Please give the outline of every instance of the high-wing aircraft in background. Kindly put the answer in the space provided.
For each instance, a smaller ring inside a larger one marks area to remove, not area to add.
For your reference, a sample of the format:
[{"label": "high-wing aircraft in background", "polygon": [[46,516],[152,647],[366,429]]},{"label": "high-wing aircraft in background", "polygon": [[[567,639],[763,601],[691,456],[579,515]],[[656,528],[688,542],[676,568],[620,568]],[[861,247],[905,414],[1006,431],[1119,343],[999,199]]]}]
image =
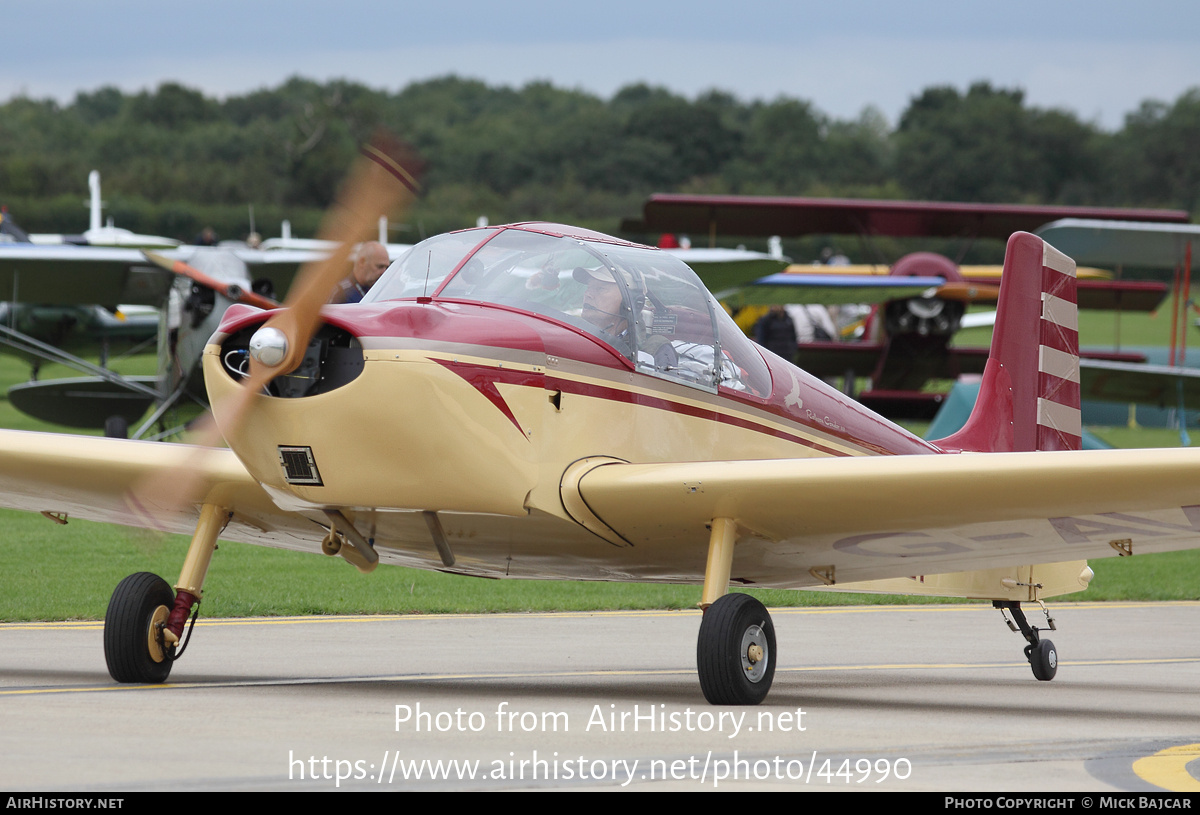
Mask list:
[{"label": "high-wing aircraft in background", "polygon": [[[0,216],[0,297],[9,299],[0,308],[0,352],[14,353],[32,362],[32,381],[10,388],[9,399],[19,409],[42,420],[78,428],[105,428],[120,435],[157,403],[158,408],[135,434],[141,436],[168,410],[184,400],[205,401],[199,362],[203,347],[229,305],[240,301],[265,306],[276,293],[284,294],[300,265],[329,255],[334,249],[328,242],[285,238],[268,240],[260,250],[237,241],[214,246],[183,246],[176,240],[134,233],[102,222],[99,173],[89,174],[90,202],[89,228],[79,235],[29,234],[6,212]],[[158,340],[159,370],[154,377],[126,377],[108,370],[104,360],[108,353],[153,345]],[[38,382],[38,371],[44,362],[57,362],[79,369],[85,376]],[[393,260],[410,247],[386,242],[386,223],[380,223],[380,238]],[[100,348],[100,367],[80,358],[81,353]],[[151,316],[129,306],[159,309]]]},{"label": "high-wing aircraft in background", "polygon": [[[958,261],[930,252],[913,252],[890,264],[850,266],[794,265],[784,274],[758,280],[705,280],[722,301],[734,307],[778,303],[882,303],[870,319],[868,335],[854,342],[816,341],[802,343],[796,361],[809,372],[825,378],[846,377],[848,392],[855,375],[870,375],[871,387],[858,396],[863,403],[889,415],[905,417],[932,416],[943,394],[922,392],[930,379],[955,379],[962,374],[981,373],[987,358],[987,349],[951,347],[951,340],[960,328],[967,303],[995,299],[996,268],[959,266]],[[623,230],[633,233],[681,232],[694,235],[747,237],[823,235],[857,235],[871,255],[883,259],[874,237],[959,238],[962,253],[978,238],[1004,239],[1014,231],[1032,231],[1049,221],[1066,218],[1187,223],[1186,211],[810,198],[658,194],[646,201],[642,220],[623,223]],[[1166,295],[1166,285],[1152,281],[1088,279],[1081,271],[1078,287],[1079,308],[1153,311]],[[1127,364],[1144,362],[1141,354],[1087,353],[1086,357]],[[925,282],[904,292],[879,292],[885,282]]]},{"label": "high-wing aircraft in background", "polygon": [[[297,281],[282,311],[231,306],[204,352],[204,373],[215,416],[229,449],[0,431],[0,503],[62,520],[74,517],[192,532],[192,541],[175,590],[153,573],[132,574],[115,589],[103,636],[109,671],[118,682],[160,682],[166,680],[219,538],[341,556],[366,572],[385,562],[481,577],[703,583],[697,657],[700,686],[713,704],[754,704],[768,695],[778,658],[772,619],[760,602],[728,586],[827,587],[991,598],[1023,633],[1033,674],[1046,681],[1057,672],[1057,652],[1020,605],[1085,588],[1091,576],[1084,559],[1200,546],[1200,453],[1189,450],[1081,451],[1074,263],[1033,235],[1016,234],[1009,240],[997,322],[979,404],[963,431],[934,443],[924,442],[747,340],[686,265],[666,253],[582,229],[550,224],[520,224],[454,232],[421,242],[374,287],[361,305],[322,306],[339,258],[324,261]],[[364,177],[409,178],[400,165],[377,158]],[[360,239],[362,218],[333,220],[344,240]],[[163,478],[165,466],[185,478]]]}]

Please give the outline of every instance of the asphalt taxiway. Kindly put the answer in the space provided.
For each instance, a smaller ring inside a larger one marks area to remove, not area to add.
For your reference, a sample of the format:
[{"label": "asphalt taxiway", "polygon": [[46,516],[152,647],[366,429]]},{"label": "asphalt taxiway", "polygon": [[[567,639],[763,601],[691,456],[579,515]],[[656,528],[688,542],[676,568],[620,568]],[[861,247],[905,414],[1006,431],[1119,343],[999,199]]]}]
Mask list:
[{"label": "asphalt taxiway", "polygon": [[1200,791],[1200,642],[1199,603],[1054,604],[1060,665],[1055,681],[1037,682],[1022,655],[1023,640],[1004,626],[999,612],[983,605],[773,609],[780,659],[768,702],[756,708],[713,708],[702,699],[694,668],[699,612],[633,612],[203,620],[166,686],[116,686],[105,672],[101,623],[0,624],[0,789],[40,791],[422,789],[865,789],[960,791]]}]

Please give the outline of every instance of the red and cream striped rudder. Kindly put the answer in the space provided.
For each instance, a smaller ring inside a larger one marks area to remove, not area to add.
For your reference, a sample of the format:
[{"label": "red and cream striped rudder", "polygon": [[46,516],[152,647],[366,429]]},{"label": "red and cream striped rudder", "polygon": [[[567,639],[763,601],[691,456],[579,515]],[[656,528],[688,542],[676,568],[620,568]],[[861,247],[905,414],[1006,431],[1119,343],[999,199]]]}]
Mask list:
[{"label": "red and cream striped rudder", "polygon": [[1078,321],[1075,262],[1033,234],[1015,232],[1008,241],[992,343],[977,403],[967,423],[959,432],[936,443],[944,449],[970,451],[1078,450],[1081,446]]}]

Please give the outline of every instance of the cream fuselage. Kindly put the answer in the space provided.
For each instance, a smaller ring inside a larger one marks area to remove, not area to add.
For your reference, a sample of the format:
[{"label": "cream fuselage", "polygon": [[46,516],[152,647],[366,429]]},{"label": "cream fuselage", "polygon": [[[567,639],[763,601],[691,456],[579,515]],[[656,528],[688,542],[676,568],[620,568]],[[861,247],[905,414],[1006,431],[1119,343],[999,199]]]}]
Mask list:
[{"label": "cream fuselage", "polygon": [[[229,445],[280,507],[317,518],[321,509],[346,511],[387,561],[441,568],[421,512],[437,512],[456,558],[455,571],[487,575],[697,581],[703,577],[708,530],[696,528],[694,545],[650,552],[588,523],[586,506],[571,506],[562,484],[579,461],[603,458],[639,463],[766,459],[938,452],[934,448],[866,410],[818,380],[767,353],[773,392],[760,396],[723,387],[716,394],[634,371],[628,361],[592,336],[550,318],[496,305],[436,300],[431,302],[399,301],[325,309],[325,321],[354,335],[362,345],[363,369],[352,381],[326,393],[299,398],[257,397],[247,419],[236,428],[223,427]],[[220,363],[221,343],[230,335],[264,320],[264,312],[233,308],[205,353],[205,379],[220,423],[220,406],[239,385]],[[277,452],[279,446],[309,446],[323,485],[288,484]],[[775,574],[778,585],[815,582],[792,574]]]}]

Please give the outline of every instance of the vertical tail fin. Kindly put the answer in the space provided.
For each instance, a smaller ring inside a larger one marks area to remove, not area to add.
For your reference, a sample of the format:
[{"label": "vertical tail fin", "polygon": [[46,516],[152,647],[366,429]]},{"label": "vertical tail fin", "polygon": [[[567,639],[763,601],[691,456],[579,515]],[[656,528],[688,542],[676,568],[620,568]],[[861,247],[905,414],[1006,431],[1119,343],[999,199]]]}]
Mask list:
[{"label": "vertical tail fin", "polygon": [[1015,232],[1008,241],[992,345],[976,405],[963,429],[936,443],[945,450],[990,451],[1077,450],[1081,447],[1081,433],[1078,333],[1075,262],[1034,235]]}]

